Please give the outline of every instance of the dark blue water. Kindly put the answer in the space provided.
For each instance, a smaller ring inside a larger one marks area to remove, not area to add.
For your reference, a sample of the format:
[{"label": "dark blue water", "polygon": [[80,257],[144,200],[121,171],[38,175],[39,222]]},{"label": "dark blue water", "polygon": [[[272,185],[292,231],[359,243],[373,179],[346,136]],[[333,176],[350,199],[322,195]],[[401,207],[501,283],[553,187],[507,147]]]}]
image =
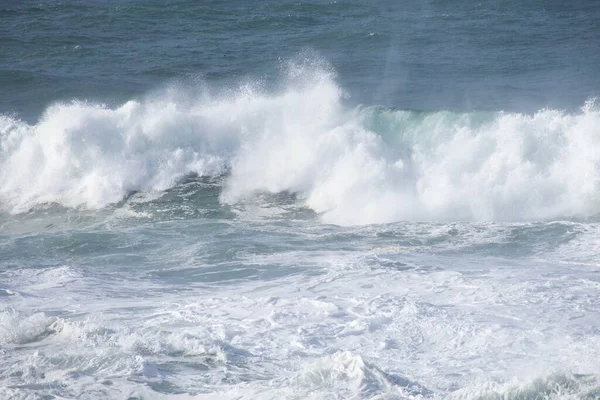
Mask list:
[{"label": "dark blue water", "polygon": [[425,109],[534,111],[544,107],[573,109],[581,106],[585,100],[600,93],[600,7],[596,1],[563,2],[555,1],[516,2],[512,1],[311,1],[133,1],[22,1],[4,0],[0,6],[0,83],[3,95],[0,101],[0,113],[16,112],[29,119],[35,119],[50,102],[75,98],[116,103],[141,95],[173,80],[191,83],[199,80],[218,87],[234,85],[245,79],[264,79],[269,85],[281,64],[308,49],[319,53],[333,65],[352,102],[412,109]]}]

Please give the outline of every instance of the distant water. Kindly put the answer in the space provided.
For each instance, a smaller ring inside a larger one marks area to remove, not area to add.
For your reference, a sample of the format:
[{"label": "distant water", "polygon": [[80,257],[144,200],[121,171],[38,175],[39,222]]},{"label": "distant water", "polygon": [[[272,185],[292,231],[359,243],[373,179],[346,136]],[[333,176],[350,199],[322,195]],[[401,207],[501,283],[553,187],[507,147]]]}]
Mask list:
[{"label": "distant water", "polygon": [[0,5],[0,348],[0,399],[597,399],[600,394],[600,101],[600,7],[596,1],[373,1],[278,1],[4,0]]}]

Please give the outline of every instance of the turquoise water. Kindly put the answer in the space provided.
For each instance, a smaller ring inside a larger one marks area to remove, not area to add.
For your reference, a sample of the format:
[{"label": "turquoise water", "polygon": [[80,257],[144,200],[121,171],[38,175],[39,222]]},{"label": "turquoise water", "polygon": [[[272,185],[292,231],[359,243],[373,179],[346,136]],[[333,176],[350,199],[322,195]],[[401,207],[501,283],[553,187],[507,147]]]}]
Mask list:
[{"label": "turquoise water", "polygon": [[0,15],[0,398],[13,399],[415,399],[596,399],[600,394],[600,111],[594,97],[600,93],[600,7],[593,2],[421,2],[97,1],[37,1],[2,2]]}]

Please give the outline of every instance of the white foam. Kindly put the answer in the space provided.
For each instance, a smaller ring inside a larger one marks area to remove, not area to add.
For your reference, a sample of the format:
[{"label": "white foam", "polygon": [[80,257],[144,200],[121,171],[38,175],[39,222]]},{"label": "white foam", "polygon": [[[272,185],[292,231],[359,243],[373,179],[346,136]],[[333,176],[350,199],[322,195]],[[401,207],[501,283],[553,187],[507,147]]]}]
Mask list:
[{"label": "white foam", "polygon": [[10,132],[2,136],[2,168],[0,172],[0,194],[13,212],[20,212],[41,203],[55,202],[74,207],[83,205],[94,209],[119,200],[130,191],[163,190],[170,187],[184,174],[193,172],[202,175],[221,174],[225,165],[221,152],[220,142],[227,139],[215,131],[215,127],[205,128],[203,119],[192,110],[181,111],[175,103],[165,100],[157,103],[149,101],[144,103],[131,101],[116,109],[82,103],[63,104],[50,107],[38,124],[31,126],[4,118],[4,127]]},{"label": "white foam", "polygon": [[597,166],[600,159],[598,153],[589,150],[598,147],[600,137],[597,133],[600,113],[589,106],[580,114],[570,115],[554,110],[543,110],[531,116],[518,114],[499,114],[489,122],[477,126],[447,113],[432,114],[423,119],[417,127],[398,125],[395,133],[406,148],[391,148],[381,137],[365,129],[360,112],[332,124],[339,116],[339,109],[322,107],[322,113],[332,113],[314,120],[308,114],[303,122],[286,124],[285,128],[271,135],[267,134],[234,160],[231,177],[224,198],[230,201],[244,193],[259,190],[275,191],[288,190],[302,194],[308,206],[321,213],[326,221],[342,224],[357,224],[394,221],[402,219],[433,220],[526,220],[564,216],[596,214],[599,210],[600,173]]},{"label": "white foam", "polygon": [[[271,281],[246,281],[230,286],[224,285],[212,290],[190,286],[180,291],[152,291],[150,282],[136,281],[134,286],[144,286],[152,296],[113,297],[95,282],[83,277],[77,288],[54,286],[58,289],[33,303],[20,304],[22,309],[64,310],[72,306],[72,292],[76,290],[87,314],[68,312],[59,317],[25,311],[0,313],[0,358],[7,361],[0,368],[0,379],[8,388],[4,392],[17,397],[49,392],[57,397],[73,395],[120,398],[137,395],[147,398],[315,398],[451,398],[536,398],[569,399],[598,390],[600,343],[594,323],[597,318],[598,288],[580,279],[564,279],[563,267],[529,262],[513,267],[480,268],[488,261],[476,256],[477,266],[469,268],[468,256],[452,260],[461,264],[454,269],[397,270],[370,263],[370,255],[363,252],[282,252],[262,260],[290,265],[318,265],[322,272]],[[122,282],[121,293],[131,290],[132,282]],[[256,255],[248,254],[247,262],[260,262]],[[433,257],[419,261],[429,264],[437,260]],[[36,293],[40,297],[48,287]],[[1,329],[9,325],[9,334]]]},{"label": "white foam", "polygon": [[596,380],[590,376],[579,376],[571,374],[555,373],[532,378],[522,381],[515,379],[501,384],[496,382],[484,382],[461,389],[447,396],[448,400],[479,399],[505,399],[509,400],[528,399],[537,399],[560,400],[593,398],[597,396],[598,392]]},{"label": "white foam", "polygon": [[49,317],[42,313],[36,313],[22,319],[18,314],[13,311],[4,310],[0,312],[0,344],[4,345],[15,344],[26,344],[38,340],[53,331],[52,325],[56,322],[56,318]]},{"label": "white foam", "polygon": [[186,98],[169,90],[113,108],[79,102],[52,105],[35,126],[5,116],[0,118],[0,198],[4,207],[17,214],[42,203],[57,202],[70,207],[98,208],[119,201],[130,191],[160,191],[170,187],[186,174],[219,175],[230,169],[220,201],[233,204],[261,192],[295,192],[306,205],[321,214],[324,221],[339,224],[361,224],[408,220],[530,220],[570,216],[589,216],[600,212],[600,153],[594,150],[600,145],[600,112],[591,100],[577,113],[545,109],[531,115],[515,113],[457,114],[448,112],[426,113],[344,108],[343,93],[330,70],[319,63],[291,64],[282,90],[269,93],[248,85],[225,96],[200,95]]}]

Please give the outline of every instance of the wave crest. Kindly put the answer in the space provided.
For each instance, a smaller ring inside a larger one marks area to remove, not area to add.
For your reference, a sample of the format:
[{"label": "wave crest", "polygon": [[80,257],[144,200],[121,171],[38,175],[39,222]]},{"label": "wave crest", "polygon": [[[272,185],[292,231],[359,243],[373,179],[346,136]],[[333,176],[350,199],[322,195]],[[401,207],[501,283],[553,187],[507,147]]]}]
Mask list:
[{"label": "wave crest", "polygon": [[4,208],[15,214],[44,203],[59,203],[69,207],[100,208],[120,200],[131,191],[160,191],[169,188],[188,173],[216,177],[228,172],[221,195],[222,203],[235,203],[257,192],[293,192],[327,222],[339,224],[383,223],[399,220],[525,220],[592,215],[600,212],[600,139],[600,111],[589,101],[578,114],[546,109],[532,115],[516,113],[481,113],[421,112],[366,107],[353,109],[343,106],[344,93],[329,70],[305,63],[288,68],[286,88],[273,94],[248,84],[228,96],[199,95],[185,99],[171,89],[113,108],[81,102],[51,105],[37,124],[31,125],[8,116],[0,116],[0,198]]}]

